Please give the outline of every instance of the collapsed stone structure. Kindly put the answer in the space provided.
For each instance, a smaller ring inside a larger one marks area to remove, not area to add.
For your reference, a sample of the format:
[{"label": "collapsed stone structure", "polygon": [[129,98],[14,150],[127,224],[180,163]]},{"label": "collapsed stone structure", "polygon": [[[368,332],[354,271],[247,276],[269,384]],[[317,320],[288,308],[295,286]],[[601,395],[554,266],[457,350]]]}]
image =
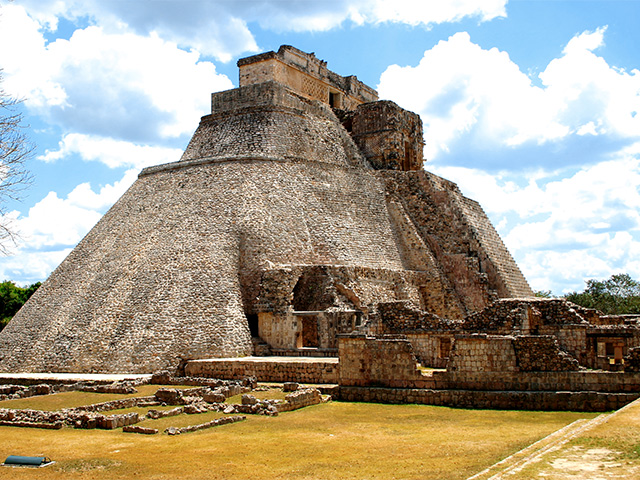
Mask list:
[{"label": "collapsed stone structure", "polygon": [[182,359],[243,356],[251,353],[337,355],[337,335],[352,332],[375,315],[380,302],[409,301],[418,308],[442,317],[460,320],[501,298],[531,296],[531,289],[478,203],[464,197],[455,184],[422,170],[422,125],[418,116],[388,101],[378,101],[376,92],[353,77],[342,77],[328,70],[324,61],[286,45],[278,50],[239,60],[240,87],[212,95],[212,113],[204,117],[179,162],[145,168],[135,183],[101,219],[0,334],[0,371],[107,372],[150,372],[177,366]]}]

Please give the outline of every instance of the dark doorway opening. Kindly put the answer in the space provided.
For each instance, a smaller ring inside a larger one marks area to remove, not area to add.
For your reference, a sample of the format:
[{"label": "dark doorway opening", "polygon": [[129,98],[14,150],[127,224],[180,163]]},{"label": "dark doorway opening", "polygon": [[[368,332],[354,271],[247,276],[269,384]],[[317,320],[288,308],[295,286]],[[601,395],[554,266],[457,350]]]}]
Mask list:
[{"label": "dark doorway opening", "polygon": [[318,329],[318,319],[315,315],[313,316],[308,316],[300,317],[300,321],[302,322],[302,332],[301,337],[302,343],[301,347],[319,348]]},{"label": "dark doorway opening", "polygon": [[259,324],[258,315],[256,314],[248,314],[247,316],[248,324],[250,331],[252,337],[259,337]]}]

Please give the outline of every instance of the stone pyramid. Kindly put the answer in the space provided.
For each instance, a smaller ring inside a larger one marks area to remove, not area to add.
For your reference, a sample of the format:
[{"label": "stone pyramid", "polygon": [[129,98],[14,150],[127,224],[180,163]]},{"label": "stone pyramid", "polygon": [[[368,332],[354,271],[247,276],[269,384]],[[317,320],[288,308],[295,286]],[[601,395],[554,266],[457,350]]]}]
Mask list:
[{"label": "stone pyramid", "polygon": [[212,113],[204,117],[179,162],[145,168],[137,180],[59,266],[0,334],[0,372],[43,372],[140,373],[175,367],[184,359],[251,355],[255,352],[335,354],[335,335],[353,330],[375,314],[378,301],[408,300],[428,311],[449,318],[460,318],[483,308],[496,299],[532,295],[529,286],[478,203],[464,197],[453,183],[422,170],[422,125],[418,116],[387,101],[378,101],[376,92],[353,77],[342,77],[328,70],[324,61],[287,45],[278,50],[239,60],[240,88],[212,94]]}]

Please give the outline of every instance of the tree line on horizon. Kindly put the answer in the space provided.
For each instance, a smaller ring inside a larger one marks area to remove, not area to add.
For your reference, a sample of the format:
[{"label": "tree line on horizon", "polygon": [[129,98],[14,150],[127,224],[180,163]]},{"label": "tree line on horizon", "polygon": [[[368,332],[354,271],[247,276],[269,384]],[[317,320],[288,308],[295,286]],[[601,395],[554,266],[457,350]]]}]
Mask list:
[{"label": "tree line on horizon", "polygon": [[0,283],[0,332],[17,312],[35,292],[41,284],[41,282],[37,282],[23,288],[18,286],[12,281],[5,280],[4,282]]},{"label": "tree line on horizon", "polygon": [[[572,292],[556,298],[561,298],[586,308],[592,308],[600,311],[604,314],[610,315],[633,314],[640,314],[640,281],[635,280],[628,274],[614,274],[610,278],[603,280],[590,279],[586,281],[586,286],[583,292]],[[549,291],[537,291],[535,296],[550,298],[555,296]]]}]

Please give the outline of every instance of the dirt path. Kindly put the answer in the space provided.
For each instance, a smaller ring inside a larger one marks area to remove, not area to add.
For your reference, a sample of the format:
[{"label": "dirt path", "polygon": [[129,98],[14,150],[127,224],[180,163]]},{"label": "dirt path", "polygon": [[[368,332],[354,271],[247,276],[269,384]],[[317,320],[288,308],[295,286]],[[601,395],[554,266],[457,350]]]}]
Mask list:
[{"label": "dirt path", "polygon": [[[469,480],[516,480],[533,479],[558,480],[579,479],[584,480],[615,479],[640,479],[640,459],[608,446],[615,445],[616,432],[620,431],[619,438],[635,437],[640,447],[640,399],[636,401],[611,414],[603,414],[591,420],[579,420],[561,429],[468,479]],[[587,435],[594,436],[598,445],[592,446],[579,445]],[[605,435],[598,434],[605,431]]]}]

